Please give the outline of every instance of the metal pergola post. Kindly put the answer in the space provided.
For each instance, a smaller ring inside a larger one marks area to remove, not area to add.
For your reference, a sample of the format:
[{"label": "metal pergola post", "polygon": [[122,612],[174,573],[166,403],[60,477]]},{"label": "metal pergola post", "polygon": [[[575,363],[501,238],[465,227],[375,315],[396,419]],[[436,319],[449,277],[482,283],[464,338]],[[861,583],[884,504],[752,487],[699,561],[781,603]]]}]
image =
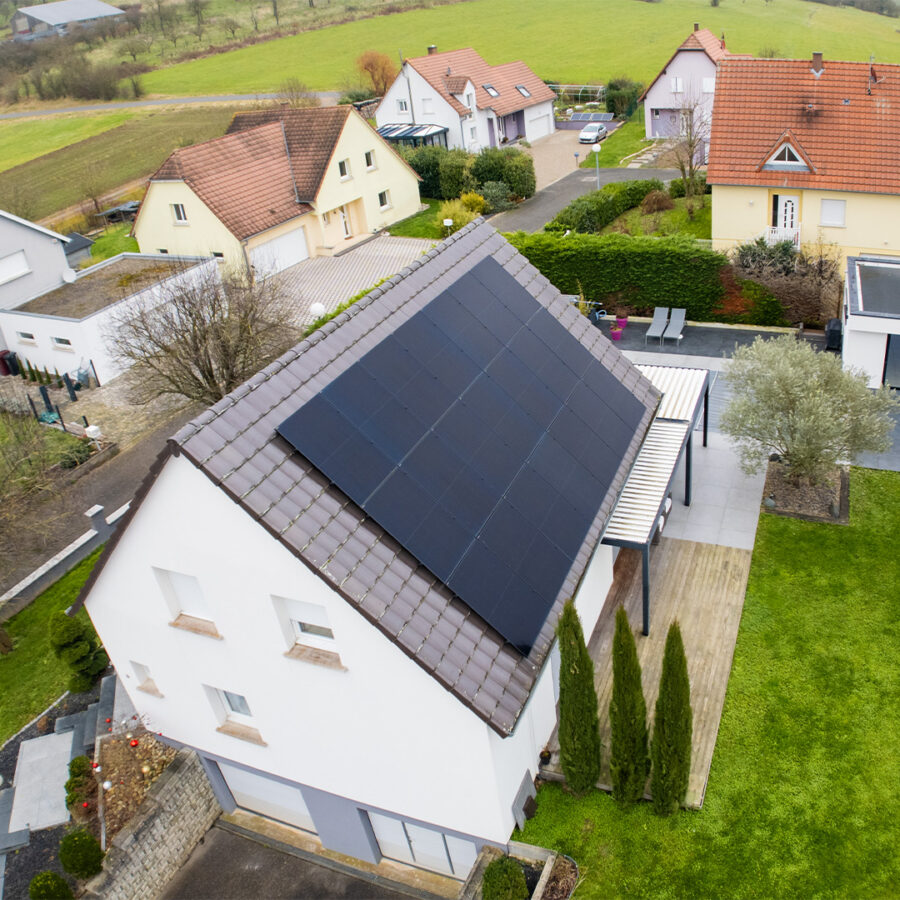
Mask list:
[{"label": "metal pergola post", "polygon": [[644,636],[649,636],[650,612],[650,594],[649,565],[650,545],[649,542],[642,546],[641,550],[642,554],[642,583],[643,623],[642,632]]},{"label": "metal pergola post", "polygon": [[703,447],[707,447],[708,443],[708,424],[709,402],[709,387],[708,376],[703,398]]},{"label": "metal pergola post", "polygon": [[684,506],[691,506],[692,476],[692,439],[693,433],[689,431],[687,439],[685,454],[685,497]]}]

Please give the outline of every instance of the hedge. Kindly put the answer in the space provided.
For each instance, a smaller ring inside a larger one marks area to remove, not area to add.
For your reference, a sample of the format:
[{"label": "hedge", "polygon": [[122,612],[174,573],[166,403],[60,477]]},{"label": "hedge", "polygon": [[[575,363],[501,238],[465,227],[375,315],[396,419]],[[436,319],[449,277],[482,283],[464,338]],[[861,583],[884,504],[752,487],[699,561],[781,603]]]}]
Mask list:
[{"label": "hedge", "polygon": [[562,293],[577,294],[583,289],[586,299],[629,308],[636,314],[649,314],[654,306],[681,307],[686,309],[688,319],[707,322],[715,305],[725,294],[719,271],[728,263],[725,256],[707,249],[690,239],[679,236],[656,238],[615,234],[603,235],[542,233],[532,234],[517,232],[506,237]]},{"label": "hedge", "polygon": [[664,190],[662,182],[657,179],[648,179],[608,184],[599,190],[580,196],[557,214],[544,228],[549,232],[562,232],[569,230],[584,233],[595,233],[611,223],[623,213],[641,204],[645,197],[652,192]]}]

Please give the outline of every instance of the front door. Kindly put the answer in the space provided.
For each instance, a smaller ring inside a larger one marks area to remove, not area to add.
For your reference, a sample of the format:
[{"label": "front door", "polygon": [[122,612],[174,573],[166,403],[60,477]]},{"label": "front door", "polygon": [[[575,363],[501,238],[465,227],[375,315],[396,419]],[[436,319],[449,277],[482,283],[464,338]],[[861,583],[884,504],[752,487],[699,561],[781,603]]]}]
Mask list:
[{"label": "front door", "polygon": [[338,211],[340,216],[344,237],[348,238],[352,236],[352,234],[349,216],[345,206],[341,206]]},{"label": "front door", "polygon": [[798,212],[799,208],[799,197],[794,195],[777,195],[776,202],[776,207],[774,213],[774,226],[778,228],[791,229],[797,229],[799,218]]}]

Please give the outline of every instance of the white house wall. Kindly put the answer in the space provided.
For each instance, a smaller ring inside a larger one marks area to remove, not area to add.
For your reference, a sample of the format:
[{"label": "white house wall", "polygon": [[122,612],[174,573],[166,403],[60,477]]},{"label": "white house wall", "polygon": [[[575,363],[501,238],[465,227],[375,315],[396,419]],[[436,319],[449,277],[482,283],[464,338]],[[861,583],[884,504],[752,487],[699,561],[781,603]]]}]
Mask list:
[{"label": "white house wall", "polygon": [[[703,90],[705,79],[715,79],[717,67],[704,52],[696,50],[678,52],[672,61],[649,90],[644,100],[645,134],[646,138],[678,136],[680,129],[679,115],[675,113],[673,122],[669,122],[670,111],[697,106],[707,123],[711,121],[714,92]],[[680,78],[684,89],[680,92],[672,92],[673,78]],[[661,111],[658,119],[652,118],[654,108]]]},{"label": "white house wall", "polygon": [[[64,284],[63,274],[69,267],[62,242],[39,230],[22,225],[0,215],[0,259],[23,250],[30,272],[0,284],[0,310],[18,307],[33,298]],[[13,343],[8,344],[14,350]]]},{"label": "white house wall", "polygon": [[[147,717],[149,727],[202,752],[413,819],[502,844],[508,840],[513,821],[510,807],[527,767],[534,773],[536,755],[552,728],[552,680],[544,680],[524,721],[511,738],[502,739],[261,527],[185,459],[173,457],[167,464],[122,538],[88,598],[87,609],[139,713]],[[285,657],[287,645],[273,606],[273,594],[325,607],[345,672]],[[198,578],[222,641],[169,626],[171,616],[152,570],[153,566]],[[217,723],[203,685],[244,694],[266,747],[216,732]],[[162,699],[137,690],[131,660],[148,667]]]}]

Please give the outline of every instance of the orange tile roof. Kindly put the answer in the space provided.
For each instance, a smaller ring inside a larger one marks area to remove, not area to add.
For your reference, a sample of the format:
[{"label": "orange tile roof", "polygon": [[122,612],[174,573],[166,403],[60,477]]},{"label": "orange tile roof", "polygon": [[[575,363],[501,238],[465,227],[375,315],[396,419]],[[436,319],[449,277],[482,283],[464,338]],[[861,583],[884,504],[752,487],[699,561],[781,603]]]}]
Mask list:
[{"label": "orange tile roof", "polygon": [[[900,65],[823,61],[823,72],[816,78],[809,60],[728,59],[719,64],[712,122],[707,179],[711,184],[758,185],[894,194],[900,194]],[[811,167],[811,171],[766,171],[762,167],[783,141],[788,140]]]},{"label": "orange tile roof", "polygon": [[[408,63],[437,90],[442,97],[461,115],[468,115],[469,109],[453,95],[464,91],[465,83],[462,78],[470,80],[475,88],[476,107],[480,109],[493,109],[496,115],[501,116],[556,98],[554,92],[520,60],[491,67],[472,47],[406,59]],[[493,97],[484,89],[483,84],[491,84],[499,92],[499,97]],[[517,89],[517,85],[523,85],[532,96],[526,97]]]},{"label": "orange tile roof", "polygon": [[285,141],[284,129],[278,121],[236,134],[231,134],[193,146],[176,150],[152,177],[151,181],[182,180],[191,188],[235,237],[242,240],[310,211],[310,205],[298,201]]}]

